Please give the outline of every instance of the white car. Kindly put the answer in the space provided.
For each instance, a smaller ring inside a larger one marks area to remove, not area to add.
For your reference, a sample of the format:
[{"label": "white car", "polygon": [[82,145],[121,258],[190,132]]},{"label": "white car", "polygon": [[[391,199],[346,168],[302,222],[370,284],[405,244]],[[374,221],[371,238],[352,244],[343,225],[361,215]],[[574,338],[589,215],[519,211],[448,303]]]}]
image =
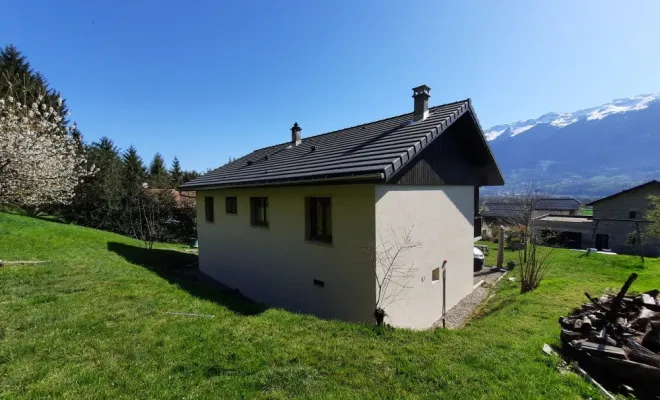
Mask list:
[{"label": "white car", "polygon": [[481,250],[477,248],[473,248],[474,267],[474,271],[479,271],[483,268],[485,257]]}]

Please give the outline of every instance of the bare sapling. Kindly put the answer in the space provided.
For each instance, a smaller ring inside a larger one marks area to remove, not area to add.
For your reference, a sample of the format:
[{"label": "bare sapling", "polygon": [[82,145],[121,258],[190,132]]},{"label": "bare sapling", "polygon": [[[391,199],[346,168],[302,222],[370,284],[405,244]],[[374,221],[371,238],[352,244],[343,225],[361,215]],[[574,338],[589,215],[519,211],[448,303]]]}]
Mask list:
[{"label": "bare sapling", "polygon": [[375,243],[371,243],[367,247],[372,263],[375,267],[376,285],[376,301],[374,313],[374,317],[378,326],[382,326],[387,315],[386,308],[395,302],[402,299],[406,291],[412,287],[411,283],[415,276],[417,270],[412,263],[405,263],[404,253],[420,246],[419,242],[414,242],[411,235],[412,228],[400,232],[392,229],[387,236],[379,235]]}]

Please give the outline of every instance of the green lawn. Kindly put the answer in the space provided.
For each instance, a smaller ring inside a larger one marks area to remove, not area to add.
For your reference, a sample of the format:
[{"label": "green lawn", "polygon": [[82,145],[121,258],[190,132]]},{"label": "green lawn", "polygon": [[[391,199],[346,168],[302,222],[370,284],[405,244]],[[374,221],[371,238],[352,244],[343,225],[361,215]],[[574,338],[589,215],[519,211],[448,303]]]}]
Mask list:
[{"label": "green lawn", "polygon": [[584,216],[593,216],[593,208],[591,207],[583,207],[581,210],[581,215]]},{"label": "green lawn", "polygon": [[[558,317],[584,301],[582,293],[586,290],[596,294],[606,288],[619,287],[632,270],[641,275],[632,288],[639,291],[660,286],[660,263],[651,259],[642,267],[636,258],[595,254],[586,259],[577,252],[559,250],[549,275],[537,292],[519,296],[517,284],[504,279],[495,298],[488,303],[481,316],[463,330],[414,332],[332,321],[264,307],[195,284],[173,267],[195,262],[196,256],[180,252],[173,244],[150,252],[141,248],[136,241],[114,234],[0,212],[0,258],[6,260],[50,260],[47,264],[1,267],[0,272],[0,398],[127,398],[348,398],[547,399],[601,398],[598,392],[574,374],[559,374],[556,360],[541,352],[542,343],[558,345]],[[214,319],[169,315],[167,311],[216,315]]]}]

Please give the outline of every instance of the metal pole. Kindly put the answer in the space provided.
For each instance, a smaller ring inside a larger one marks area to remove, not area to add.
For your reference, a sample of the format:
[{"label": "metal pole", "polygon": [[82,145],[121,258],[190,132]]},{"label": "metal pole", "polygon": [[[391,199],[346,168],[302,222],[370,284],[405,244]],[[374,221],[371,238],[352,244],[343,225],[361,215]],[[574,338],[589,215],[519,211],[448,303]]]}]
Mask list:
[{"label": "metal pole", "polygon": [[505,242],[504,235],[504,226],[500,224],[500,228],[498,240],[498,250],[497,261],[497,265],[498,269],[503,267],[504,255],[504,240]]},{"label": "metal pole", "polygon": [[443,293],[442,310],[442,326],[444,330],[446,327],[445,317],[446,315],[446,268],[447,260],[444,260],[441,268],[442,270],[442,286]]}]

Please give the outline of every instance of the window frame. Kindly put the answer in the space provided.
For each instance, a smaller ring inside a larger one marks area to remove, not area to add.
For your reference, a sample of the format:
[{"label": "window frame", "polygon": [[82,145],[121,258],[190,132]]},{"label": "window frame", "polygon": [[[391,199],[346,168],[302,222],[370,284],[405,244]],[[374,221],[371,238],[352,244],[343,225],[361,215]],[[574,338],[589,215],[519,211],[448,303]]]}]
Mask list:
[{"label": "window frame", "polygon": [[[333,245],[333,224],[332,197],[328,196],[307,196],[305,199],[305,240],[311,242],[329,245]],[[320,219],[323,226],[321,228],[322,233],[317,233],[319,229],[316,224],[319,220],[319,213],[321,213],[321,217]],[[327,199],[327,204],[323,205],[320,199]],[[329,215],[329,222],[328,219],[328,213]]]},{"label": "window frame", "polygon": [[225,213],[228,215],[238,215],[238,206],[237,197],[235,196],[225,196]]},{"label": "window frame", "polygon": [[[256,227],[269,228],[269,221],[268,214],[269,202],[268,197],[250,197],[250,225]],[[257,220],[258,213],[257,212],[257,208],[263,208],[263,220]]]},{"label": "window frame", "polygon": [[215,223],[214,212],[214,197],[212,196],[205,196],[204,199],[205,222],[210,223]]},{"label": "window frame", "polygon": [[629,210],[628,219],[636,219],[637,217],[637,210]]}]

